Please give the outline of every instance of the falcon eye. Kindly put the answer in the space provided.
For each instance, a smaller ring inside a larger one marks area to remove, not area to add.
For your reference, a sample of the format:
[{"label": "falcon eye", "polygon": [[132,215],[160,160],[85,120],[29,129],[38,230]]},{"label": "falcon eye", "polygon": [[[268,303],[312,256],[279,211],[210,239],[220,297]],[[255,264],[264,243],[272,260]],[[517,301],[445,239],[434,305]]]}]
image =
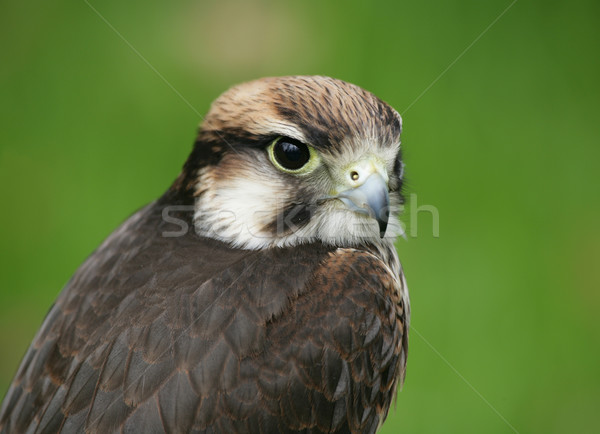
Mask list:
[{"label": "falcon eye", "polygon": [[283,138],[274,145],[273,154],[277,162],[284,168],[290,170],[298,170],[309,161],[310,155],[307,145],[292,139]]},{"label": "falcon eye", "polygon": [[280,137],[273,142],[268,148],[269,157],[274,165],[279,169],[285,172],[292,173],[306,173],[315,168],[318,163],[318,156],[313,148],[295,139],[284,137]]}]

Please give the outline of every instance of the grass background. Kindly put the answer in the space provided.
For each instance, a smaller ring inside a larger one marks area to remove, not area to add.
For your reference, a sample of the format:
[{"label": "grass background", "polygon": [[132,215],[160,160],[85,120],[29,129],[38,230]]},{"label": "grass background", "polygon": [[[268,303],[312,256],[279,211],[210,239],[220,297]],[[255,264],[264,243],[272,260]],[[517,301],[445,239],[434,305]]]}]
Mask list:
[{"label": "grass background", "polygon": [[600,432],[598,413],[600,406],[600,254],[599,147],[600,3],[593,1],[518,1],[503,14],[510,0],[393,2],[335,1],[272,2],[264,1],[90,1],[111,25],[103,21],[85,1],[3,2],[0,8],[0,242],[0,398],[4,394],[25,350],[58,292],[85,257],[128,215],[163,192],[177,174],[191,147],[198,122],[212,100],[232,84],[267,75],[326,74],[352,82],[376,93],[404,115],[403,141],[410,192],[416,194],[417,205],[434,205],[439,211],[439,237],[433,236],[431,215],[420,211],[415,225],[408,210],[405,219],[418,236],[397,242],[411,291],[413,317],[407,381],[382,432],[425,433],[529,433]]}]

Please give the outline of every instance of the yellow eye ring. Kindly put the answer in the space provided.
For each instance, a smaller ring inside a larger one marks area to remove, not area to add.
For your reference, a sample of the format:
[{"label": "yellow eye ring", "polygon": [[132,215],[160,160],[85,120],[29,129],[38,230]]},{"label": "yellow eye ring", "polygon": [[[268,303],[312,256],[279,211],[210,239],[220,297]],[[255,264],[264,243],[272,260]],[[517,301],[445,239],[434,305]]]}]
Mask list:
[{"label": "yellow eye ring", "polygon": [[284,137],[279,137],[270,144],[267,149],[269,158],[273,165],[283,172],[293,174],[306,174],[312,172],[318,165],[320,161],[318,153],[310,146],[295,139]]}]

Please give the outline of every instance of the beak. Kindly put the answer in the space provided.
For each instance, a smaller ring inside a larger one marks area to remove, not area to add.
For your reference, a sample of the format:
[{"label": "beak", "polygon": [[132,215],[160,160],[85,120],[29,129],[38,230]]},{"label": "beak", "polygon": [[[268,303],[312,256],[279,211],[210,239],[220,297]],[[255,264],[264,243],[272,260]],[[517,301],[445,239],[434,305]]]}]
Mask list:
[{"label": "beak", "polygon": [[369,175],[362,184],[353,188],[343,191],[335,197],[342,201],[350,210],[361,214],[369,216],[377,220],[380,232],[380,237],[383,238],[386,231],[389,219],[389,196],[387,183],[381,174],[376,172]]}]

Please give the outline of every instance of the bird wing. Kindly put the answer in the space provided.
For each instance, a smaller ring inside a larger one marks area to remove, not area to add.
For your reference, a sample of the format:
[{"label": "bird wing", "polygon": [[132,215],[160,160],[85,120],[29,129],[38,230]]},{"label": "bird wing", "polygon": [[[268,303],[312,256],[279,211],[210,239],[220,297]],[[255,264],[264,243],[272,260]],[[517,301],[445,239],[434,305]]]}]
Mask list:
[{"label": "bird wing", "polygon": [[29,349],[0,410],[0,432],[167,432],[214,431],[281,432],[310,428],[320,432],[353,429],[371,432],[385,416],[406,358],[406,315],[399,294],[403,289],[384,264],[370,253],[352,250],[332,251],[319,245],[253,252],[234,250],[220,244],[191,235],[173,239],[151,236],[162,228],[155,226],[157,210],[150,207],[133,216],[84,263],[58,298]]},{"label": "bird wing", "polygon": [[269,397],[268,404],[269,412],[282,418],[278,429],[282,431],[310,429],[317,432],[374,432],[385,418],[399,380],[403,379],[406,362],[408,331],[408,307],[404,307],[402,280],[392,274],[387,266],[371,253],[350,249],[340,249],[331,253],[316,271],[305,292],[295,300],[286,314],[274,319],[268,338],[269,346],[260,360],[259,395]]}]

